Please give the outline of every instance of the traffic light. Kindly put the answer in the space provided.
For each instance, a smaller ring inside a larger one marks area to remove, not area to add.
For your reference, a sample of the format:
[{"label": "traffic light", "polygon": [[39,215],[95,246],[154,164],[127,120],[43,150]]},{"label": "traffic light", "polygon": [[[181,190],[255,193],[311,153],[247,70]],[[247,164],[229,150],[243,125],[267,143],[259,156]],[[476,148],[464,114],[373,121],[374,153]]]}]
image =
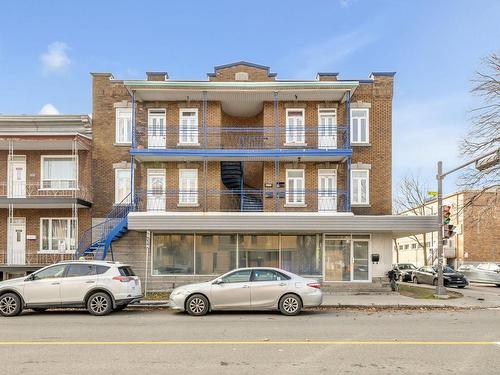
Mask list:
[{"label": "traffic light", "polygon": [[450,225],[451,219],[451,206],[447,205],[444,205],[442,209],[443,209],[443,238],[446,239],[451,238],[456,233],[454,232],[455,226],[451,224]]},{"label": "traffic light", "polygon": [[447,205],[444,205],[443,208],[443,224],[446,225],[450,223],[451,219],[451,206]]},{"label": "traffic light", "polygon": [[443,232],[443,238],[447,239],[450,238],[456,234],[454,231],[454,230],[456,227],[455,226],[451,224],[446,224],[448,225],[444,225]]}]

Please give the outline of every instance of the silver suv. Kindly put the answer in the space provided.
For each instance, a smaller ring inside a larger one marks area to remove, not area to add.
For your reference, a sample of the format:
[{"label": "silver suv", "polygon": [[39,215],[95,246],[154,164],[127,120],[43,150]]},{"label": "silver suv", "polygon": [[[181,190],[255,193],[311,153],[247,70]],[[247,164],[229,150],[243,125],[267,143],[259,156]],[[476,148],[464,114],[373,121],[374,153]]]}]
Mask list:
[{"label": "silver suv", "polygon": [[115,310],[121,310],[131,303],[136,302],[142,298],[141,285],[139,278],[135,275],[130,266],[121,263],[101,261],[68,261],[51,265],[41,269],[26,277],[13,279],[0,282],[0,315],[9,317],[19,315],[25,308],[40,312],[50,308],[85,308],[92,314],[98,316],[106,315]]}]

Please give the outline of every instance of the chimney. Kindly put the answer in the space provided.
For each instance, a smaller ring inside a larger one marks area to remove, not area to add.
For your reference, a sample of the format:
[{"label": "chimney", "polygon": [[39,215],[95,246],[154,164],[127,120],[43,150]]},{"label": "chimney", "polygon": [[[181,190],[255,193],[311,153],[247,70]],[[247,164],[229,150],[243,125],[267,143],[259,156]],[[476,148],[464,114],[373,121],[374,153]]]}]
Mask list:
[{"label": "chimney", "polygon": [[337,77],[339,73],[335,72],[319,72],[321,73],[317,73],[316,78],[317,81],[337,81]]},{"label": "chimney", "polygon": [[149,81],[166,81],[168,78],[168,73],[166,72],[146,72],[148,82]]}]

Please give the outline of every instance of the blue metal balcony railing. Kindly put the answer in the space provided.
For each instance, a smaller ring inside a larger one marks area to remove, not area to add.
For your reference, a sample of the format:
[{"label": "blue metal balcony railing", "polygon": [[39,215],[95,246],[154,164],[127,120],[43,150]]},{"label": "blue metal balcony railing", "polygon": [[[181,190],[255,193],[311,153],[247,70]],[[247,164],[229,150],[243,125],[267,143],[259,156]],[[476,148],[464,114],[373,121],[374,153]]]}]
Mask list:
[{"label": "blue metal balcony railing", "polygon": [[145,190],[137,192],[137,211],[144,212],[177,212],[181,211],[206,212],[289,212],[297,211],[304,212],[349,212],[348,195],[345,190],[298,189],[292,190],[282,188],[280,189],[242,189],[237,191],[231,190],[208,189],[188,190],[171,189],[163,190]]},{"label": "blue metal balcony railing", "polygon": [[247,150],[258,149],[288,149],[292,148],[311,149],[350,149],[348,126],[344,125],[328,125],[282,126],[278,128],[271,126],[247,126],[243,127],[229,126],[209,126],[205,127],[193,125],[184,127],[177,125],[149,125],[148,127],[136,127],[137,146],[150,149],[200,148],[217,149],[243,149]]}]

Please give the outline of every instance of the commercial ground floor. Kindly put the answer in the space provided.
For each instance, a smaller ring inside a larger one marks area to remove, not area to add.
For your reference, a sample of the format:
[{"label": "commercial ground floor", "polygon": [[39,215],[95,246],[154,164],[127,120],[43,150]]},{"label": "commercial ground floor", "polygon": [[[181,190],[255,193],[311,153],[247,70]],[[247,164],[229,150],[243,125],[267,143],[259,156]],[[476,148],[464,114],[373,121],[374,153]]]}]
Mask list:
[{"label": "commercial ground floor", "polygon": [[413,231],[432,224],[433,218],[416,219],[411,221],[390,216],[371,217],[308,214],[282,215],[267,215],[262,213],[246,214],[201,213],[197,215],[164,213],[154,214],[145,212],[129,214],[129,232],[112,245],[113,251],[107,257],[131,264],[142,280],[144,288],[149,291],[164,291],[183,284],[213,279],[218,275],[239,267],[278,267],[300,275],[311,277],[332,285],[347,284],[359,285],[377,283],[383,280],[393,261],[392,253],[393,232],[411,226]]}]

